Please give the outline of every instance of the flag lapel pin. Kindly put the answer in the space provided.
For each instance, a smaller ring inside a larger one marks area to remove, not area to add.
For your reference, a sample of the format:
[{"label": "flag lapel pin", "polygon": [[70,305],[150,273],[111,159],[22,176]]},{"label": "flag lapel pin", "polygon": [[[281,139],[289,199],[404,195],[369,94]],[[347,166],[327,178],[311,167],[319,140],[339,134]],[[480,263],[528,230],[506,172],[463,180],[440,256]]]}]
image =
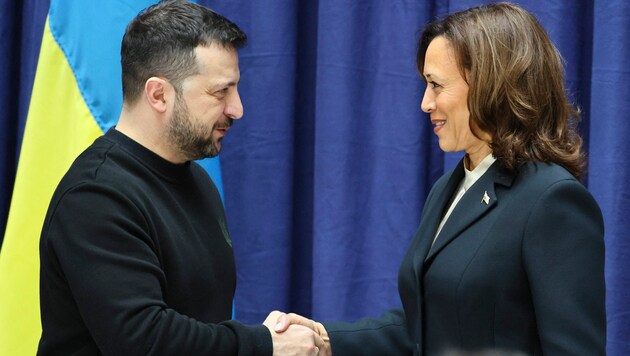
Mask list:
[{"label": "flag lapel pin", "polygon": [[483,200],[481,201],[487,205],[489,204],[490,198],[487,193],[487,191],[485,191],[482,199]]}]

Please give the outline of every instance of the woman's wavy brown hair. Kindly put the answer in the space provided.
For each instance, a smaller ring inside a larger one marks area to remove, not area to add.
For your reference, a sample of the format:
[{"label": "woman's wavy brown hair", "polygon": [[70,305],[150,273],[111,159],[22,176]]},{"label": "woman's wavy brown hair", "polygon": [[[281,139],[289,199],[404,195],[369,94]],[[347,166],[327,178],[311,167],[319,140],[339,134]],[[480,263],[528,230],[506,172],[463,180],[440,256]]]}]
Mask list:
[{"label": "woman's wavy brown hair", "polygon": [[562,166],[575,176],[580,178],[585,164],[585,157],[581,149],[582,140],[577,131],[579,112],[567,99],[564,86],[564,70],[562,58],[546,32],[532,14],[516,5],[508,3],[496,3],[473,8],[452,14],[427,26],[420,38],[417,55],[417,67],[422,75],[426,51],[430,43],[435,37],[442,36],[447,39],[454,50],[462,75],[469,86],[468,104],[471,130],[478,138],[478,129],[492,135],[491,149],[499,164],[512,173],[522,164],[529,161],[553,162]]}]

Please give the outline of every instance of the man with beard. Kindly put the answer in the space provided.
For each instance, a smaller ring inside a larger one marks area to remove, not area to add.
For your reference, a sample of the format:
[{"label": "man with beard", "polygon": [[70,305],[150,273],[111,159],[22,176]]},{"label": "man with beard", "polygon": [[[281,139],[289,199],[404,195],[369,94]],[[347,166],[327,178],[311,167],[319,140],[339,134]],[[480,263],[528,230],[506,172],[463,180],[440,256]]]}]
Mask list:
[{"label": "man with beard", "polygon": [[42,355],[138,355],[142,354],[221,355],[324,354],[324,341],[307,327],[296,326],[286,334],[272,333],[273,323],[249,326],[230,320],[236,281],[234,257],[223,208],[218,192],[206,172],[193,160],[217,155],[233,120],[242,118],[243,109],[237,88],[239,73],[237,49],[245,44],[246,36],[235,24],[206,8],[186,1],[166,1],[145,9],[128,26],[122,41],[121,60],[124,104],[118,124],[97,140],[77,158],[56,189],[43,226],[40,245],[41,267],[41,313],[43,330],[38,352]]}]

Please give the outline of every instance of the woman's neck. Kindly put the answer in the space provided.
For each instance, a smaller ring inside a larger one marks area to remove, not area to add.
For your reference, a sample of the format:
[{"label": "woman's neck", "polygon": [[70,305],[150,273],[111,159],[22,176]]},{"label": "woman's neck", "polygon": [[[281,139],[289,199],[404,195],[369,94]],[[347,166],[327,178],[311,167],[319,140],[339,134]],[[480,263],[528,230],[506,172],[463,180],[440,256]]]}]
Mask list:
[{"label": "woman's neck", "polygon": [[468,152],[465,157],[464,163],[466,168],[470,171],[473,171],[483,160],[487,156],[492,153],[490,147],[486,146],[474,152]]}]

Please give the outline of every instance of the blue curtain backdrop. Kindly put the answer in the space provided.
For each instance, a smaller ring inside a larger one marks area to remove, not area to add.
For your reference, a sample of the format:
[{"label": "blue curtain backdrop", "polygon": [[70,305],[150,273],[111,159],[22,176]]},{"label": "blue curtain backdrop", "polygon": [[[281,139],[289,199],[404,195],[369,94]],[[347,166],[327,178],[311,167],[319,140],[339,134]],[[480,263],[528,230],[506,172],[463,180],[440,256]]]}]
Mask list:
[{"label": "blue curtain backdrop", "polygon": [[[487,2],[468,0],[363,1],[355,0],[236,0],[228,1],[198,1],[229,17],[249,34],[250,44],[240,52],[242,78],[240,88],[245,110],[244,120],[237,122],[226,139],[221,161],[227,213],[238,264],[238,284],[235,305],[238,320],[260,323],[272,308],[298,312],[322,320],[354,320],[363,316],[372,316],[399,304],[396,282],[398,266],[419,220],[423,202],[433,182],[462,156],[458,154],[445,155],[439,151],[427,117],[418,110],[424,87],[416,73],[414,59],[418,30],[431,20],[450,12]],[[609,355],[630,355],[630,218],[630,143],[630,68],[630,2],[623,0],[559,0],[549,1],[525,0],[518,2],[537,16],[566,59],[567,82],[572,98],[583,109],[581,129],[590,159],[586,183],[603,210],[606,227],[606,264]],[[0,231],[4,230],[23,130],[48,2],[40,0],[0,0]]]},{"label": "blue curtain backdrop", "polygon": [[46,0],[27,0],[23,1],[0,0],[0,153],[0,245],[3,237],[19,155],[19,149],[21,144],[39,52],[43,31],[50,1]]}]

